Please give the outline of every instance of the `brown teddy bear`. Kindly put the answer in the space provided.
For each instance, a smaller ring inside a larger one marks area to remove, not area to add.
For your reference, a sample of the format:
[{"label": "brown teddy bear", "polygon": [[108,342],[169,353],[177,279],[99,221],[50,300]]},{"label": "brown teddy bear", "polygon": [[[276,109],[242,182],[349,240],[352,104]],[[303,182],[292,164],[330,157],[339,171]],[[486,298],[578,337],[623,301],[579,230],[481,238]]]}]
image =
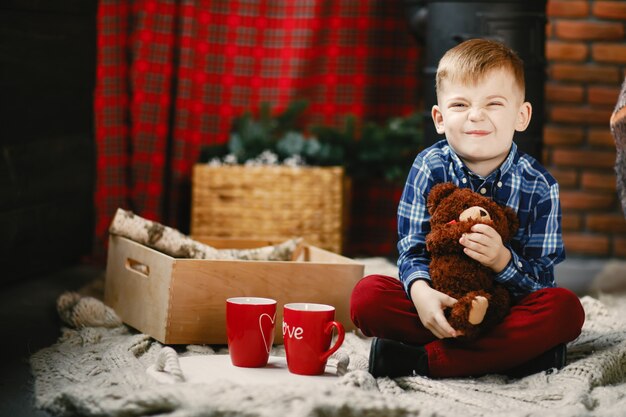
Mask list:
[{"label": "brown teddy bear", "polygon": [[519,223],[516,214],[511,208],[501,206],[489,199],[469,189],[461,189],[451,183],[436,184],[431,190],[426,203],[430,216],[431,231],[426,238],[426,246],[431,256],[430,273],[433,288],[458,300],[446,313],[447,320],[454,329],[461,332],[466,340],[472,340],[502,320],[509,312],[511,301],[509,292],[500,284],[494,280],[494,272],[465,254],[459,240],[464,233],[470,233],[473,225],[479,223],[488,224],[499,233],[504,243],[510,240],[517,231]]}]

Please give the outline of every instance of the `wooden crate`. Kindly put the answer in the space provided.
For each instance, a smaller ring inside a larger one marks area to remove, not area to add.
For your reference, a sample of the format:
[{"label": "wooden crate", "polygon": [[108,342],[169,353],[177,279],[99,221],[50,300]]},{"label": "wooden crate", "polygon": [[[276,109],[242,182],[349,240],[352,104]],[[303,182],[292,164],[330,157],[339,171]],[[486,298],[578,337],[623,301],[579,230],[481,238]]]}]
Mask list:
[{"label": "wooden crate", "polygon": [[[282,306],[291,302],[306,302],[330,304],[336,308],[336,318],[349,330],[354,329],[349,313],[349,302],[352,288],[363,275],[364,266],[350,259],[307,244],[302,245],[296,252],[294,260],[284,262],[268,261],[212,260],[180,259],[174,258],[120,236],[111,236],[109,242],[105,289],[105,303],[113,308],[125,323],[165,344],[227,344],[225,320],[226,298],[238,296],[252,296],[273,298],[278,302],[275,341],[282,342]],[[215,240],[196,238],[210,245],[220,248],[250,248],[273,244],[269,241],[221,239]]]},{"label": "wooden crate", "polygon": [[300,235],[313,245],[337,253],[342,253],[345,233],[349,184],[342,167],[324,167],[248,166],[212,166],[197,163],[193,168],[192,188],[191,233],[195,235],[247,239],[285,240]]}]

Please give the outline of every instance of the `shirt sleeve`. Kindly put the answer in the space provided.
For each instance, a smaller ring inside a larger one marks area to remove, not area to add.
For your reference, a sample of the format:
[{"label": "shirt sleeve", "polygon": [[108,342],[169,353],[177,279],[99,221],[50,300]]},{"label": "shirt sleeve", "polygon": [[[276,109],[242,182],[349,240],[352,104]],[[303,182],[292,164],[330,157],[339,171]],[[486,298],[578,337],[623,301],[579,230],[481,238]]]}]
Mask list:
[{"label": "shirt sleeve", "polygon": [[565,258],[561,229],[561,212],[558,183],[554,183],[548,188],[548,192],[539,200],[535,208],[534,220],[528,229],[527,235],[523,237],[518,245],[506,245],[511,252],[512,257],[506,268],[496,275],[496,280],[506,286],[514,296],[523,296],[542,288],[555,287],[554,266]]},{"label": "shirt sleeve", "polygon": [[398,245],[399,256],[398,261],[399,277],[409,297],[411,285],[419,279],[430,281],[429,268],[430,256],[426,250],[425,238],[430,229],[430,217],[426,205],[426,197],[434,183],[431,171],[419,155],[415,160],[409,173],[398,208],[398,234],[399,238]]}]

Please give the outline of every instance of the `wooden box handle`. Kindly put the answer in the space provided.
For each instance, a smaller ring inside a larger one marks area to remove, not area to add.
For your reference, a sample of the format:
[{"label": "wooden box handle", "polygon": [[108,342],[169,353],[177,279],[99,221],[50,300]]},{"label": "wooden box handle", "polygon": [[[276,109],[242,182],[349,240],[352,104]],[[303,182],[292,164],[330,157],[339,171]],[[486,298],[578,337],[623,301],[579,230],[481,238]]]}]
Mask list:
[{"label": "wooden box handle", "polygon": [[131,258],[127,258],[125,264],[126,269],[130,271],[138,274],[144,277],[148,278],[150,274],[150,267],[147,265],[141,262]]}]

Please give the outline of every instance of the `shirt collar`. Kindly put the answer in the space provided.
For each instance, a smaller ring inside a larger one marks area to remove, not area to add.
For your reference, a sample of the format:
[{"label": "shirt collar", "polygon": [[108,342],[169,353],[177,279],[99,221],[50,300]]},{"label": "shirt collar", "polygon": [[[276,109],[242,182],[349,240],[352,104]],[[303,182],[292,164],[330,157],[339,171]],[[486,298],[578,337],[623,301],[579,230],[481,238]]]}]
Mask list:
[{"label": "shirt collar", "polygon": [[516,155],[517,155],[517,146],[515,142],[512,142],[511,148],[509,153],[507,157],[504,162],[503,162],[499,168],[501,175],[502,176],[508,173],[508,172],[514,164]]},{"label": "shirt collar", "polygon": [[[507,157],[500,166],[489,175],[487,179],[491,178],[496,179],[502,178],[511,168],[514,163],[515,156],[517,153],[517,145],[513,141],[508,156]],[[449,154],[452,161],[454,170],[458,178],[461,178],[467,176],[481,177],[479,175],[472,172],[463,162],[448,144]]]}]

